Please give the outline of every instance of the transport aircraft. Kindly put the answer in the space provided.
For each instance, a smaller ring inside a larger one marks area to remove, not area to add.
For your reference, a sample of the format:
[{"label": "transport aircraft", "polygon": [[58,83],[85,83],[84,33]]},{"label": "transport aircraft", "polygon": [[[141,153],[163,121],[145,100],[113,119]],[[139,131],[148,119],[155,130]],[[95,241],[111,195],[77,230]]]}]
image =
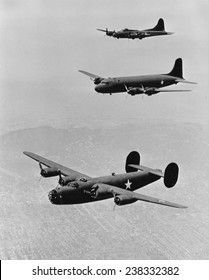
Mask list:
[{"label": "transport aircraft", "polygon": [[109,78],[105,78],[88,72],[83,70],[78,71],[90,77],[93,81],[95,85],[95,91],[105,94],[111,94],[116,93],[125,92],[132,96],[137,95],[144,94],[150,96],[157,93],[162,92],[178,92],[191,91],[189,90],[183,90],[163,89],[161,88],[176,84],[180,82],[183,83],[195,84],[194,82],[190,82],[184,79],[183,76],[182,62],[182,58],[177,58],[172,70],[169,73],[165,74],[146,75],[134,76],[117,77]]}]

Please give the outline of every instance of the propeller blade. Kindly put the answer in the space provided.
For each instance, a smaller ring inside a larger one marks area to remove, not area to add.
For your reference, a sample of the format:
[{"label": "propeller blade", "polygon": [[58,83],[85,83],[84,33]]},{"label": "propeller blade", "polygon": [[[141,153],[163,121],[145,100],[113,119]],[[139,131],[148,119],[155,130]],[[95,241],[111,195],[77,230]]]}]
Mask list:
[{"label": "propeller blade", "polygon": [[124,85],[127,92],[128,92],[129,89],[128,88],[124,83]]},{"label": "propeller blade", "polygon": [[116,206],[116,205],[114,202],[113,211],[114,213]]},{"label": "propeller blade", "polygon": [[39,161],[39,165],[41,172],[43,169],[43,168],[40,162]]},{"label": "propeller blade", "polygon": [[62,185],[63,179],[60,171],[59,176],[58,184],[61,185]]}]

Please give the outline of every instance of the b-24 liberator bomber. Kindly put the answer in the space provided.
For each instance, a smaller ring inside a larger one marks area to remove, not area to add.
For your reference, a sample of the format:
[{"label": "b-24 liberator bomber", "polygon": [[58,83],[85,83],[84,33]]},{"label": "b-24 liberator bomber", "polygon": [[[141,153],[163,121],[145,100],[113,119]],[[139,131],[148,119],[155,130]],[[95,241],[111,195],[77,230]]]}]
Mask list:
[{"label": "b-24 liberator bomber", "polygon": [[[158,169],[154,169],[140,165],[140,156],[138,152],[134,151],[127,156],[125,167],[126,173],[122,174],[117,174],[113,173],[107,176],[93,178],[71,169],[33,153],[29,152],[24,152],[24,154],[37,161],[39,164],[41,170],[40,174],[44,177],[48,177],[59,176],[58,186],[49,192],[48,196],[51,203],[58,205],[69,204],[78,204],[102,200],[113,197],[116,205],[124,205],[133,203],[139,200],[156,204],[178,208],[186,208],[186,206],[134,192],[135,190],[143,187],[164,177],[164,185],[168,188],[174,187],[178,179],[179,169],[177,163],[169,163],[164,172]],[[42,165],[47,166],[44,169]]]},{"label": "b-24 liberator bomber", "polygon": [[133,76],[118,77],[110,78],[106,78],[90,73],[86,71],[80,70],[78,71],[90,77],[93,81],[95,85],[95,91],[105,94],[110,94],[124,92],[132,96],[137,95],[144,94],[150,96],[156,94],[160,92],[180,92],[191,91],[189,90],[183,90],[161,89],[164,87],[179,83],[179,82],[184,83],[195,84],[194,82],[190,82],[184,79],[183,77],[182,58],[177,58],[172,70],[166,74],[147,75]]},{"label": "b-24 liberator bomber", "polygon": [[112,31],[107,29],[96,29],[99,31],[105,32],[106,35],[110,37],[113,37],[118,39],[122,38],[131,39],[140,39],[140,40],[147,37],[159,36],[166,35],[170,35],[174,33],[172,32],[166,32],[165,29],[164,21],[161,17],[158,21],[157,25],[154,28],[141,30],[124,28],[124,29],[117,31]]}]

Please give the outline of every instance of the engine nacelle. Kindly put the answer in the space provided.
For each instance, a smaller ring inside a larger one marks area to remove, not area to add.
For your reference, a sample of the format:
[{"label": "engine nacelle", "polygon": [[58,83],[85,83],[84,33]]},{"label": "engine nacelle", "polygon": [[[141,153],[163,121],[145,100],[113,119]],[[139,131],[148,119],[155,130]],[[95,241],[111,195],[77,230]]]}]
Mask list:
[{"label": "engine nacelle", "polygon": [[60,174],[60,170],[55,168],[42,168],[40,173],[41,175],[41,176],[45,177],[49,177],[58,176]]},{"label": "engine nacelle", "polygon": [[156,89],[154,88],[150,88],[146,90],[145,94],[149,96],[153,95],[158,93],[160,91],[156,91]]},{"label": "engine nacelle", "polygon": [[140,88],[130,88],[130,90],[129,88],[127,92],[128,94],[133,96],[137,94],[141,94],[144,93]]},{"label": "engine nacelle", "polygon": [[61,174],[58,182],[61,186],[64,186],[71,182],[75,181],[76,179],[76,177],[72,175],[64,177],[62,177]]},{"label": "engine nacelle", "polygon": [[125,194],[121,194],[123,195],[119,195],[115,196],[114,201],[116,205],[120,206],[133,203],[137,201],[138,200]]},{"label": "engine nacelle", "polygon": [[90,194],[92,198],[100,198],[104,196],[108,193],[109,193],[109,187],[107,185],[103,184],[94,184],[92,187],[91,191],[90,189]]},{"label": "engine nacelle", "polygon": [[95,78],[93,81],[95,82],[93,83],[97,85],[98,84],[100,84],[100,83],[103,79],[99,77]]},{"label": "engine nacelle", "polygon": [[107,29],[106,34],[108,36],[114,36],[115,32],[116,31],[108,31]]}]

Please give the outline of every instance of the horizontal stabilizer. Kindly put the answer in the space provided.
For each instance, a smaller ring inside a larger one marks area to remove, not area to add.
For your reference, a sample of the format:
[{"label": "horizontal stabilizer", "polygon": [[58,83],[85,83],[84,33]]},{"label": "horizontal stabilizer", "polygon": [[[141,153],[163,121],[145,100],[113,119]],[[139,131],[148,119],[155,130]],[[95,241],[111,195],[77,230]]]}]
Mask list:
[{"label": "horizontal stabilizer", "polygon": [[164,185],[168,188],[169,188],[173,187],[176,183],[178,179],[179,169],[177,164],[175,163],[171,163],[166,167],[165,172],[162,172],[162,170],[154,169],[140,165],[136,165],[132,164],[128,165],[132,168],[134,168],[138,170],[146,172],[150,174],[157,175],[155,176],[163,177],[164,179]]},{"label": "horizontal stabilizer", "polygon": [[164,173],[160,170],[156,169],[154,169],[140,165],[138,165],[130,164],[129,166],[137,170],[144,171],[154,175],[156,175],[160,177],[164,177]]},{"label": "horizontal stabilizer", "polygon": [[190,84],[198,84],[195,82],[193,82],[182,79],[177,79],[174,81],[178,82]]},{"label": "horizontal stabilizer", "polygon": [[[159,89],[159,92],[189,92],[192,90],[171,90],[161,89],[163,90]],[[158,91],[157,89],[156,91]]]}]

